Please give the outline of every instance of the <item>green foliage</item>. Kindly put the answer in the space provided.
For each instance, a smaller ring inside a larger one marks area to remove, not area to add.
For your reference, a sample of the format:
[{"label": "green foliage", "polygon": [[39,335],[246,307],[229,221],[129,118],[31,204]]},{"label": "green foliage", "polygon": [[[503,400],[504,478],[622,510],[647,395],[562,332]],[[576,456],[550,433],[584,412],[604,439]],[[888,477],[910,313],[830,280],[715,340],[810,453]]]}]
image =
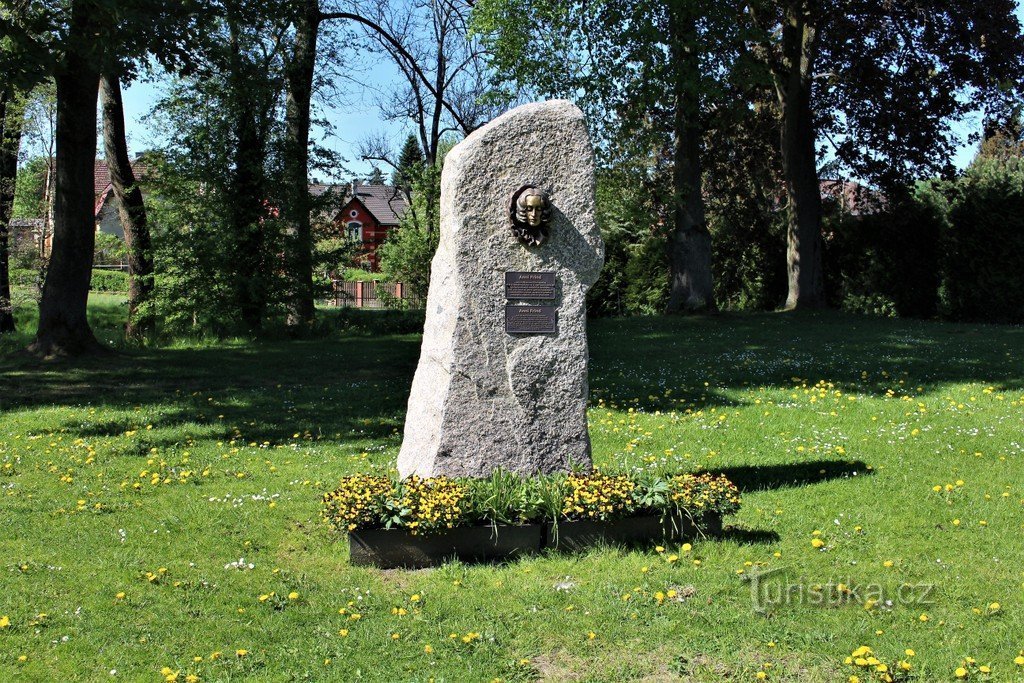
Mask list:
[{"label": "green foliage", "polygon": [[371,281],[380,279],[380,273],[372,273],[372,272],[357,268],[347,267],[342,273],[342,279],[349,282],[358,281]]},{"label": "green foliage", "polygon": [[223,30],[224,44],[205,55],[211,73],[175,81],[154,112],[165,129],[167,142],[158,159],[149,206],[155,269],[155,313],[165,333],[200,333],[208,335],[258,334],[265,324],[272,326],[283,316],[288,287],[283,259],[286,249],[286,226],[278,208],[282,205],[282,87],[280,53],[264,50],[269,33],[255,29],[272,27],[273,19],[251,16],[252,24],[237,25],[237,15]]},{"label": "green foliage", "polygon": [[661,313],[664,309],[668,294],[668,262],[660,216],[664,215],[665,207],[659,200],[663,186],[664,176],[651,171],[634,160],[597,172],[596,215],[605,243],[605,263],[598,281],[588,293],[588,313],[593,316],[649,315]]},{"label": "green foliage", "polygon": [[27,162],[18,170],[12,214],[12,218],[18,219],[41,218],[46,214],[45,195],[46,176],[48,171],[46,159],[39,157],[34,157]]},{"label": "green foliage", "polygon": [[349,334],[364,336],[400,335],[422,333],[426,313],[421,310],[402,311],[398,310],[374,310],[343,307],[324,315],[325,323],[334,329]]},{"label": "green foliage", "polygon": [[[410,206],[401,218],[399,227],[390,231],[386,239],[377,249],[381,270],[388,281],[407,284],[414,296],[425,297],[429,286],[431,261],[438,245],[439,233],[431,219],[439,214],[440,178],[443,156],[436,167],[418,167],[420,172],[413,182]],[[450,147],[450,143],[445,143],[439,153],[444,154]]]},{"label": "green foliage", "polygon": [[129,287],[129,276],[127,272],[107,270],[93,270],[92,273],[90,287],[91,291],[108,292],[127,292]]},{"label": "green foliage", "polygon": [[944,216],[934,202],[927,184],[914,193],[892,194],[883,208],[867,215],[855,216],[833,212],[825,220],[824,260],[827,292],[832,305],[847,311],[879,315],[929,318],[936,315],[940,272],[939,242]]},{"label": "green foliage", "polygon": [[404,189],[407,193],[411,193],[413,185],[421,175],[424,161],[423,153],[416,135],[410,134],[406,139],[401,151],[397,165],[391,177],[391,184]]},{"label": "green foliage", "polygon": [[127,249],[125,241],[117,236],[102,232],[97,232],[95,239],[95,243],[93,259],[94,265],[118,264],[124,261],[127,257]]},{"label": "green foliage", "polygon": [[640,469],[611,474],[597,471],[548,474],[523,477],[499,469],[486,478],[420,478],[414,475],[404,479],[381,476],[356,475],[343,478],[339,487],[322,495],[322,517],[338,531],[381,528],[404,528],[415,534],[435,532],[462,526],[514,524],[553,523],[583,520],[610,520],[642,515],[655,515],[675,519],[695,519],[706,513],[733,514],[740,508],[739,490],[725,477],[706,474],[656,474]]},{"label": "green foliage", "polygon": [[949,215],[942,246],[942,307],[945,315],[956,320],[1024,323],[1024,159],[1019,157],[979,159],[960,179],[948,186]]}]

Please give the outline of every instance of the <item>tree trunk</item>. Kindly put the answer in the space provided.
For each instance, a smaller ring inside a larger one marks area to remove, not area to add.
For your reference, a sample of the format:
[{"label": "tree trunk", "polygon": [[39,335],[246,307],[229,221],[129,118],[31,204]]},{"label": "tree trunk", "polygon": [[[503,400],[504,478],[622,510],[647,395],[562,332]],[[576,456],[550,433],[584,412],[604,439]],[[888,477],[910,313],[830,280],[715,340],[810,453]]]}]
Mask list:
[{"label": "tree trunk", "polygon": [[94,163],[97,143],[96,110],[100,75],[88,56],[78,53],[77,48],[88,49],[95,34],[88,11],[77,2],[72,5],[71,33],[66,41],[70,47],[55,79],[57,94],[56,141],[56,173],[53,248],[41,298],[38,331],[28,351],[43,357],[62,355],[73,356],[102,350],[87,320],[87,306],[95,241],[94,200]]},{"label": "tree trunk", "polygon": [[775,77],[782,118],[781,133],[782,164],[788,202],[787,257],[789,288],[785,309],[789,310],[823,308],[825,304],[823,277],[821,232],[822,208],[815,145],[816,136],[811,105],[814,63],[817,51],[818,33],[804,2],[787,6],[783,32],[783,69]]},{"label": "tree trunk", "polygon": [[230,70],[228,76],[235,139],[233,174],[230,182],[231,212],[229,220],[235,240],[233,252],[235,298],[243,324],[253,333],[261,332],[268,301],[267,265],[265,261],[266,242],[263,223],[267,215],[264,192],[263,171],[265,148],[258,121],[262,105],[260,93],[254,92],[252,68],[247,62],[240,43],[241,30],[236,19],[229,12]]},{"label": "tree trunk", "polygon": [[289,228],[289,262],[290,296],[287,325],[297,333],[304,333],[312,327],[315,317],[313,274],[313,244],[310,213],[311,209],[308,180],[310,111],[320,17],[319,0],[306,0],[295,18],[294,50],[286,70],[286,132],[284,168],[286,195],[285,217]]},{"label": "tree trunk", "polygon": [[9,276],[9,259],[10,237],[9,224],[13,206],[17,169],[17,161],[21,138],[23,123],[22,111],[13,104],[13,92],[8,89],[0,92],[0,334],[9,333],[16,330]]},{"label": "tree trunk", "polygon": [[672,50],[672,63],[675,70],[675,94],[673,167],[673,230],[669,247],[670,269],[670,290],[667,312],[673,313],[706,311],[715,309],[711,267],[711,237],[707,228],[702,183],[700,105],[696,92],[700,76],[699,56],[696,47],[696,18],[677,1],[671,9],[673,27]]},{"label": "tree trunk", "polygon": [[151,240],[143,197],[130,163],[125,135],[124,114],[119,81],[117,76],[108,73],[103,75],[100,90],[103,119],[103,137],[106,157],[115,198],[118,202],[119,217],[123,227],[129,262],[129,308],[126,337],[140,339],[153,329],[153,315],[139,312],[152,297],[154,265],[151,250]]}]

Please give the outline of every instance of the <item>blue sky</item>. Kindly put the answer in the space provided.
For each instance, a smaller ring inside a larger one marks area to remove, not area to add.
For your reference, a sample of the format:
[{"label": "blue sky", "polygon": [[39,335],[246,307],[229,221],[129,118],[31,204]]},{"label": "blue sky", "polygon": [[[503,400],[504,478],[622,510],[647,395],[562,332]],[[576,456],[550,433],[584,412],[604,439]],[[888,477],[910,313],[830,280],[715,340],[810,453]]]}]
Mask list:
[{"label": "blue sky", "polygon": [[[322,115],[333,124],[334,130],[329,134],[319,127],[312,134],[319,144],[341,155],[347,162],[333,180],[342,182],[369,174],[371,165],[358,159],[357,148],[359,142],[369,136],[385,135],[391,142],[393,148],[399,148],[412,128],[411,124],[388,122],[381,119],[376,100],[399,84],[400,74],[390,63],[383,62],[360,71],[356,79],[361,83],[340,83],[336,90],[345,94],[345,101],[336,101],[334,106],[325,106]],[[137,82],[125,89],[124,99],[129,149],[133,154],[162,144],[160,132],[150,125],[149,113],[162,94],[163,82]],[[976,145],[961,145],[954,161],[959,169],[965,167],[975,155]],[[981,118],[979,113],[966,122],[958,132],[964,137],[980,128]],[[1024,22],[1024,0],[1018,3],[1017,15]],[[390,169],[382,169],[389,175]]]}]

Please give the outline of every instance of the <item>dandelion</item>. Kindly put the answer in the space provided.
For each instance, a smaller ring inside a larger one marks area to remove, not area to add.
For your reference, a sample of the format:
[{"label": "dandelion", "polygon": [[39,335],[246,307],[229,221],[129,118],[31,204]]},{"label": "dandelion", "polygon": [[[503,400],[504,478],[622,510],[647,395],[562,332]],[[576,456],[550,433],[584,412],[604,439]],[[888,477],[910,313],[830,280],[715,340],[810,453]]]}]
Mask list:
[{"label": "dandelion", "polygon": [[11,622],[9,616],[5,615],[0,618],[0,630],[6,629],[10,627]]},{"label": "dandelion", "polygon": [[244,649],[237,649],[235,655],[236,653],[236,657],[241,658],[245,658],[248,654],[248,650]]},{"label": "dandelion", "polygon": [[410,597],[410,601],[415,603],[420,601],[422,597],[418,594],[414,594]]},{"label": "dandelion", "polygon": [[955,670],[954,675],[959,679],[963,679],[967,677],[968,673],[967,669],[963,667],[959,667]]},{"label": "dandelion", "polygon": [[342,628],[344,629],[340,629],[338,633],[340,637],[347,637],[349,633],[349,631],[350,630]]},{"label": "dandelion", "polygon": [[1001,607],[1000,603],[996,602],[992,602],[989,606],[989,610],[992,612],[996,612],[1000,610],[1002,608]]},{"label": "dandelion", "polygon": [[424,652],[427,654],[432,654],[434,651],[431,645],[429,644],[428,644],[424,646]]},{"label": "dandelion", "polygon": [[924,622],[930,621],[929,620],[929,618],[927,614],[923,613],[919,616],[919,621]]},{"label": "dandelion", "polygon": [[288,599],[294,601],[299,599],[299,593],[295,591],[293,591],[288,594]]},{"label": "dandelion", "polygon": [[825,543],[822,539],[818,538],[812,538],[811,544],[815,549],[819,549],[823,547]]}]

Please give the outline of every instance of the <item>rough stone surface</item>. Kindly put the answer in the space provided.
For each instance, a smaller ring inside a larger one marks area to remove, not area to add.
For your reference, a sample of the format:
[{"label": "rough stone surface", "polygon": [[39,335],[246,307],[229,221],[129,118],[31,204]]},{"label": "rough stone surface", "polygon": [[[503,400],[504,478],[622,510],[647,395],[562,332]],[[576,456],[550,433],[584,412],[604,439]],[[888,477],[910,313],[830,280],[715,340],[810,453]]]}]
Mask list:
[{"label": "rough stone surface", "polygon": [[[570,102],[558,100],[520,106],[471,134],[447,154],[442,176],[440,245],[433,261],[421,355],[413,383],[398,466],[401,476],[484,476],[499,468],[527,475],[591,465],[586,415],[588,392],[585,294],[599,276],[605,248],[595,222],[593,151],[582,113]],[[505,271],[554,271],[557,277],[555,302],[558,312],[556,334],[514,335],[505,333]],[[538,248],[519,244],[510,227],[509,208],[513,193],[526,184],[546,190],[553,207],[550,238]]]}]

